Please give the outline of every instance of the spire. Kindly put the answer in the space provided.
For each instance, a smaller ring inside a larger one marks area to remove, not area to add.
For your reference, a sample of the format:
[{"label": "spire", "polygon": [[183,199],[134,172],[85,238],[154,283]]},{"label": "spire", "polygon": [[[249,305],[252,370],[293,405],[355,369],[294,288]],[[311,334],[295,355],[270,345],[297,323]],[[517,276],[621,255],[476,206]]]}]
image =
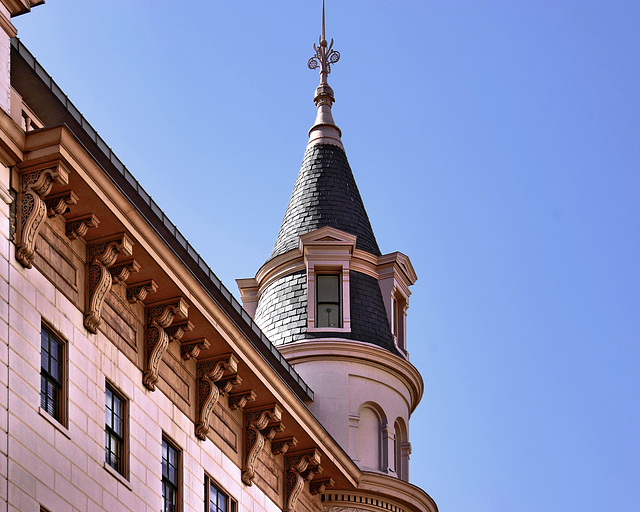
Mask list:
[{"label": "spire", "polygon": [[332,144],[344,149],[341,140],[341,131],[336,125],[332,115],[331,108],[335,100],[334,93],[328,82],[328,76],[331,71],[331,64],[337,63],[340,58],[340,53],[333,49],[333,38],[328,45],[325,35],[325,6],[323,0],[322,11],[322,21],[321,34],[319,38],[319,45],[314,44],[315,55],[309,59],[308,64],[309,69],[320,69],[320,83],[316,90],[314,100],[318,110],[315,122],[309,132],[309,138],[308,147],[317,144]]}]

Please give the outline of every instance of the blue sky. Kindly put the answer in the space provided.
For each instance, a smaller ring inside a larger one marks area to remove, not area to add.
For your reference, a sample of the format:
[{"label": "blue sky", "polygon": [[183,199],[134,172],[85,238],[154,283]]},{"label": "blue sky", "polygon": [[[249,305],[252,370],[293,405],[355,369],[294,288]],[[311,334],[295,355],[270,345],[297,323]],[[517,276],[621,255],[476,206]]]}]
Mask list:
[{"label": "blue sky", "polygon": [[[630,1],[434,1],[328,0],[327,33],[343,56],[329,77],[337,99],[333,112],[382,252],[407,253],[419,275],[409,309],[408,345],[412,360],[425,378],[425,395],[411,422],[411,480],[431,494],[443,512],[639,510],[640,506],[640,265],[640,70],[639,3]],[[305,67],[319,32],[320,1],[171,2],[158,0],[93,2],[71,0],[48,3],[15,20],[21,39],[231,290],[235,291],[234,278],[252,276],[271,252],[302,158],[315,110],[312,100],[319,76]]]}]

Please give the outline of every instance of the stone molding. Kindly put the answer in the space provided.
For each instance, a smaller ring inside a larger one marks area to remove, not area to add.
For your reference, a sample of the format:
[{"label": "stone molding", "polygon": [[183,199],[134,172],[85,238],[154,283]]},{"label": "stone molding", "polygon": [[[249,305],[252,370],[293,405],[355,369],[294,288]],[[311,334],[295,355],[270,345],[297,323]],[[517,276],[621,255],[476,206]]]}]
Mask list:
[{"label": "stone molding", "polygon": [[[148,305],[146,311],[146,355],[145,370],[143,373],[143,383],[145,387],[151,391],[155,391],[157,382],[159,378],[159,363],[170,340],[170,336],[166,330],[171,326],[175,319],[181,320],[186,318],[188,313],[188,306],[185,300],[181,296],[170,300]],[[173,331],[172,335],[177,335]]]},{"label": "stone molding", "polygon": [[305,482],[313,480],[315,475],[322,473],[321,460],[320,453],[316,448],[308,451],[296,453],[285,457],[285,505],[284,512],[295,512],[297,501]]},{"label": "stone molding", "polygon": [[296,364],[315,360],[322,361],[356,360],[361,363],[379,368],[395,376],[405,383],[410,394],[411,401],[409,409],[410,413],[414,411],[421,399],[424,391],[424,382],[418,370],[405,359],[392,353],[387,350],[371,344],[342,338],[327,338],[319,340],[313,339],[279,346],[280,351],[290,364]]},{"label": "stone molding", "polygon": [[272,440],[276,434],[284,431],[284,426],[282,423],[282,409],[276,404],[270,406],[252,410],[245,411],[244,418],[244,443],[245,461],[241,476],[242,480],[246,485],[251,486],[255,477],[255,462],[267,439]]},{"label": "stone molding", "polygon": [[93,241],[87,245],[87,304],[84,321],[84,325],[91,333],[95,334],[100,323],[103,303],[114,282],[109,269],[120,255],[127,257],[132,256],[133,242],[125,232],[114,236]]},{"label": "stone molding", "polygon": [[58,161],[36,169],[29,167],[20,171],[20,192],[18,198],[17,226],[16,237],[16,258],[25,268],[31,268],[35,255],[36,239],[48,213],[45,198],[51,191],[54,184],[65,185],[69,184],[69,171]]},{"label": "stone molding", "polygon": [[214,407],[217,402],[221,392],[230,392],[234,384],[240,379],[237,375],[238,364],[238,360],[235,355],[231,354],[221,358],[205,361],[198,361],[197,366],[198,392],[198,421],[195,427],[195,435],[203,441],[207,439],[207,435],[210,429],[209,419]]}]

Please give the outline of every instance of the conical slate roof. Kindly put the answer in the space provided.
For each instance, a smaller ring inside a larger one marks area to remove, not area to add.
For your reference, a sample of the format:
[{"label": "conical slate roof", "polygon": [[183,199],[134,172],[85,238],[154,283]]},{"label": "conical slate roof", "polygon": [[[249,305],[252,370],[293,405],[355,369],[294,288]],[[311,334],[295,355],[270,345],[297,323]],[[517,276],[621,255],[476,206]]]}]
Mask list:
[{"label": "conical slate roof", "polygon": [[297,179],[270,259],[297,247],[299,236],[322,227],[329,226],[357,236],[356,247],[377,256],[381,254],[345,153],[342,148],[332,144],[314,144],[307,147],[299,174]]}]

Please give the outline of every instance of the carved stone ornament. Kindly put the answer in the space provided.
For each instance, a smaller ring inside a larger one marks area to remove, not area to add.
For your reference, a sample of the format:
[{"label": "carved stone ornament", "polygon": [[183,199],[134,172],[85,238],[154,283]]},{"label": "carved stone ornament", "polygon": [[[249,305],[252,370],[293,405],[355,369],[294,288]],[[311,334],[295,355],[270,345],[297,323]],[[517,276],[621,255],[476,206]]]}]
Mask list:
[{"label": "carved stone ornament", "polygon": [[48,195],[45,201],[47,209],[47,217],[55,217],[63,214],[68,211],[70,206],[78,203],[78,197],[72,190],[68,190],[56,194]]},{"label": "carved stone ornament", "polygon": [[229,379],[233,379],[236,375],[238,364],[237,358],[232,354],[223,358],[207,361],[199,361],[197,364],[199,415],[195,430],[196,436],[202,440],[206,440],[210,427],[209,419],[214,407],[217,402],[221,391],[217,384],[225,377],[223,382],[225,387],[229,384]]},{"label": "carved stone ornament", "polygon": [[120,255],[127,257],[132,256],[133,242],[125,232],[115,236],[91,242],[87,246],[87,262],[88,266],[87,277],[88,282],[87,305],[84,321],[85,327],[91,332],[95,334],[100,323],[102,308],[104,300],[112,285],[112,278],[109,269]]},{"label": "carved stone ornament", "polygon": [[284,431],[284,426],[281,421],[282,419],[282,409],[277,405],[272,405],[267,408],[262,408],[245,412],[244,425],[245,425],[244,440],[245,462],[242,472],[241,478],[246,485],[251,486],[255,475],[255,462],[267,439],[272,440],[277,433]]},{"label": "carved stone ornament", "polygon": [[229,394],[229,398],[228,400],[230,409],[233,410],[239,409],[243,409],[248,402],[252,402],[256,400],[257,394],[252,390],[245,391]]},{"label": "carved stone ornament", "polygon": [[315,495],[323,493],[326,489],[330,489],[334,487],[335,483],[332,477],[327,477],[329,478],[315,479],[310,483],[310,494]]},{"label": "carved stone ornament", "polygon": [[156,283],[152,280],[148,280],[146,281],[134,283],[127,285],[127,299],[129,303],[133,304],[137,302],[144,302],[144,301],[149,293],[155,293],[158,287]]},{"label": "carved stone ornament", "polygon": [[201,351],[206,350],[210,347],[210,342],[205,338],[200,338],[193,340],[185,341],[181,342],[180,352],[182,359],[187,360],[194,358],[197,358]]},{"label": "carved stone ornament", "polygon": [[182,338],[184,334],[193,330],[194,326],[190,321],[186,319],[178,322],[175,322],[164,330],[167,334],[170,342],[173,341],[179,342]]},{"label": "carved stone ornament", "polygon": [[165,350],[169,342],[170,337],[166,330],[171,326],[175,319],[181,320],[187,317],[188,311],[188,306],[184,299],[178,297],[173,299],[152,304],[147,306],[146,315],[146,365],[143,374],[143,385],[152,391],[155,391],[157,382],[159,377],[159,365]]},{"label": "carved stone ornament", "polygon": [[284,454],[288,452],[289,448],[297,446],[298,440],[293,436],[288,436],[290,437],[285,437],[274,439],[271,444],[272,455]]},{"label": "carved stone ornament", "polygon": [[112,277],[113,284],[120,283],[126,285],[126,282],[132,273],[138,272],[140,268],[140,265],[135,259],[131,258],[115,264],[108,269]]},{"label": "carved stone ornament", "polygon": [[303,488],[305,481],[311,481],[315,475],[322,472],[320,452],[316,449],[307,452],[292,454],[285,457],[285,500],[286,500],[284,512],[294,512],[299,495]]},{"label": "carved stone ornament", "polygon": [[80,238],[82,239],[89,229],[97,227],[99,224],[99,219],[94,214],[90,214],[66,220],[65,233],[70,240],[74,240]]},{"label": "carved stone ornament", "polygon": [[20,178],[20,193],[18,199],[16,242],[16,259],[27,268],[31,268],[35,254],[36,239],[47,215],[47,206],[45,202],[45,198],[51,190],[54,184],[67,185],[69,180],[68,172],[60,163],[50,168],[22,171]]}]

